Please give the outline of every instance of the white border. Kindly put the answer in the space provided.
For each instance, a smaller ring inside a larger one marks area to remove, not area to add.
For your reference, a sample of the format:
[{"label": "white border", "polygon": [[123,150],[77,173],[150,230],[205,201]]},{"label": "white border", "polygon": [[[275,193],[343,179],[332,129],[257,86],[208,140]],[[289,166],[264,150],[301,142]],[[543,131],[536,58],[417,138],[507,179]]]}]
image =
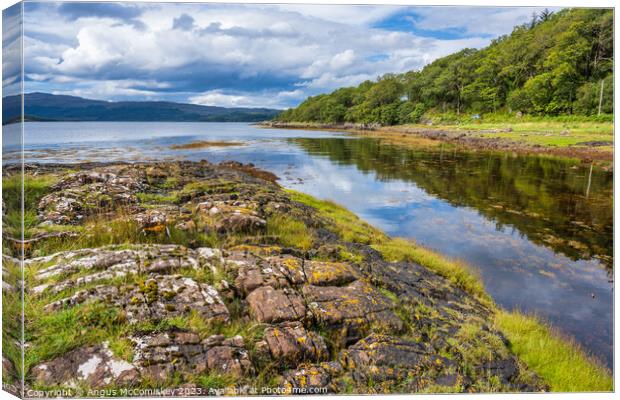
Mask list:
[{"label": "white border", "polygon": [[[465,1],[459,0],[390,0],[386,1],[378,0],[339,0],[335,1],[323,0],[304,1],[300,0],[274,1],[246,0],[243,3],[263,4],[268,3],[277,4],[281,3],[298,4],[319,4],[328,5],[339,4],[354,5],[358,4],[377,5],[426,6],[472,6],[519,7],[523,6],[544,7],[599,7],[614,8],[617,3],[612,0],[566,0],[560,1],[556,0],[534,1],[530,0],[514,1],[469,0]],[[408,399],[462,399],[466,396],[478,399],[491,399],[495,400],[514,399],[565,399],[569,400],[602,399],[617,398],[616,393],[546,393],[520,394],[463,394],[453,395],[449,394],[433,395],[376,395],[383,398]],[[619,354],[615,339],[620,325],[615,317],[619,302],[618,297],[614,295],[614,367]],[[614,227],[618,226],[620,218],[615,211],[620,203],[615,190],[620,182],[619,174],[614,174]],[[170,3],[242,3],[241,1],[213,0],[209,1],[199,0],[190,1],[176,0],[166,0]],[[617,73],[615,73],[614,88],[614,115],[616,115],[619,98],[617,80]],[[3,10],[19,2],[15,0],[8,0],[2,4]],[[0,392],[0,400],[15,398],[6,392]],[[358,400],[367,399],[368,396],[352,395],[345,398]],[[297,396],[294,398],[302,400],[311,399],[317,400],[318,396]],[[614,371],[614,388],[619,388],[619,375]],[[618,55],[617,48],[617,34],[614,34],[614,54]],[[268,398],[263,396],[253,397],[235,397],[235,399],[249,399]],[[618,20],[614,17],[614,31],[618,33]],[[77,2],[101,2],[96,0],[67,0]],[[619,143],[615,141],[614,155],[618,153]],[[614,259],[615,261],[616,237],[614,229]],[[146,0],[130,0],[134,2],[158,2]],[[614,129],[618,128],[618,119],[614,120]],[[0,17],[0,32],[3,26]],[[0,150],[2,143],[2,138],[0,134]],[[0,116],[2,111],[2,106],[0,101]],[[616,169],[615,156],[614,158],[614,169]],[[346,396],[331,396],[341,398]],[[0,51],[0,62],[2,60]]]}]

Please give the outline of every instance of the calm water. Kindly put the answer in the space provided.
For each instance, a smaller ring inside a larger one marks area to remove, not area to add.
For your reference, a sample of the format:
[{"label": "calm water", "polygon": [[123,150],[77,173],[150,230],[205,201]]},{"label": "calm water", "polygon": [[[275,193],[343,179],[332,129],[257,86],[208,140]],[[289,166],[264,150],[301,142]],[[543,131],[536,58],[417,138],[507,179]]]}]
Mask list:
[{"label": "calm water", "polygon": [[[230,159],[253,163],[280,176],[282,185],[325,199],[333,199],[391,235],[407,237],[447,255],[463,259],[479,270],[488,291],[499,304],[507,308],[536,313],[575,338],[611,368],[613,360],[613,174],[579,163],[532,156],[515,156],[455,151],[451,148],[410,150],[380,144],[376,139],[361,139],[328,132],[262,129],[246,124],[224,123],[35,123],[25,124],[25,161],[53,162],[158,160],[180,158],[217,162]],[[244,142],[244,146],[191,150],[171,150],[169,146],[198,140],[227,140]],[[9,129],[4,135],[5,162],[16,156],[16,142]]]}]

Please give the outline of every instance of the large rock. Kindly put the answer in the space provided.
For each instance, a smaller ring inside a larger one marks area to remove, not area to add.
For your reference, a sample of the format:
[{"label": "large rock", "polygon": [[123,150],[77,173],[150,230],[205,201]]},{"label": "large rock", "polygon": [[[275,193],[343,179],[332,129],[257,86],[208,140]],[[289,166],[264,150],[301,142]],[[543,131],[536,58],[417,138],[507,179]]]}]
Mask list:
[{"label": "large rock", "polygon": [[197,333],[182,331],[171,331],[131,337],[136,344],[134,363],[144,378],[157,381],[164,381],[177,372],[184,376],[195,376],[199,374],[211,373],[228,374],[240,377],[251,375],[255,372],[245,347],[243,338],[239,336],[228,339],[221,335],[213,335],[201,341]]},{"label": "large rock", "polygon": [[229,322],[229,313],[217,290],[210,285],[199,283],[192,279],[178,275],[153,275],[143,283],[121,287],[102,285],[86,290],[79,291],[72,296],[48,304],[45,309],[50,312],[79,304],[98,301],[122,309],[129,324],[145,320],[152,320],[156,321],[182,315],[187,315],[192,311],[197,313],[206,321],[212,321]]},{"label": "large rock", "polygon": [[407,340],[392,336],[372,334],[340,353],[341,362],[347,370],[352,371],[353,378],[360,384],[366,384],[370,381],[378,382],[391,381],[401,381],[407,378],[412,378],[426,373],[430,370],[442,370],[451,365],[451,361],[436,354],[433,348],[426,344]]},{"label": "large rock", "polygon": [[65,387],[73,387],[84,384],[93,388],[99,388],[108,386],[125,387],[137,381],[139,376],[137,369],[130,363],[114,356],[107,344],[98,345],[78,348],[50,361],[39,364],[31,369],[30,375],[35,383],[50,387],[56,386]]},{"label": "large rock", "polygon": [[306,261],[304,264],[304,271],[308,284],[319,286],[341,286],[352,282],[361,277],[361,274],[358,269],[346,263],[317,261]]},{"label": "large rock", "polygon": [[86,217],[92,215],[113,210],[120,206],[128,206],[137,204],[138,200],[135,194],[144,187],[144,182],[138,176],[123,175],[107,172],[86,171],[68,176],[54,186],[54,191],[41,199],[38,206],[40,222],[56,224],[77,224],[83,222]]},{"label": "large rock", "polygon": [[272,323],[300,320],[306,317],[306,308],[303,299],[294,289],[286,288],[277,290],[265,285],[253,291],[247,298],[251,312],[259,322]]},{"label": "large rock", "polygon": [[265,330],[265,340],[269,348],[272,357],[290,365],[295,365],[302,361],[321,361],[327,358],[329,354],[324,339],[318,334],[314,332],[306,330],[301,323],[297,322],[285,323],[275,327],[270,327]]},{"label": "large rock", "polygon": [[308,304],[308,309],[318,324],[329,327],[330,329],[339,328],[343,329],[345,343],[349,343],[359,339],[372,328],[387,332],[401,332],[404,326],[402,321],[393,311],[394,303],[365,281],[359,280],[343,287],[328,286],[324,287],[316,286],[303,286],[302,292]]},{"label": "large rock", "polygon": [[239,267],[235,284],[240,293],[246,296],[258,287],[267,286],[277,289],[299,285],[305,282],[305,275],[303,271],[303,260],[290,256],[277,256],[264,259],[254,256],[237,254],[236,256],[227,259],[241,261]]},{"label": "large rock", "polygon": [[232,232],[243,233],[249,233],[263,230],[266,226],[266,221],[261,215],[256,204],[252,202],[247,202],[236,200],[229,200],[225,201],[217,200],[209,200],[198,204],[196,208],[197,212],[205,217],[207,223],[212,225],[215,230],[221,233],[228,233]]},{"label": "large rock", "polygon": [[333,379],[341,374],[343,370],[341,365],[336,362],[324,362],[319,364],[302,364],[296,369],[288,371],[284,374],[284,387],[288,394],[312,395],[334,393],[338,391],[339,386]]},{"label": "large rock", "polygon": [[39,264],[52,264],[36,272],[36,280],[43,280],[54,277],[92,270],[106,270],[115,269],[120,270],[124,267],[128,269],[137,268],[142,272],[172,272],[176,269],[185,268],[192,268],[197,269],[200,265],[199,260],[200,254],[183,246],[175,245],[136,245],[129,249],[119,249],[118,246],[62,252],[49,256],[30,259],[26,261],[26,265]]}]

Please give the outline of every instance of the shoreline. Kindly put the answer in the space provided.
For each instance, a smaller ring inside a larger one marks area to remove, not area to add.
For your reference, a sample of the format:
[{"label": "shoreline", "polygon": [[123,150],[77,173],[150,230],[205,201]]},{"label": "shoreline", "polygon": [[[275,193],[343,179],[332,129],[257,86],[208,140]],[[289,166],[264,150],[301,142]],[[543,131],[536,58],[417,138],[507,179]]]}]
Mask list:
[{"label": "shoreline", "polygon": [[506,139],[499,137],[484,137],[485,134],[495,134],[510,133],[511,129],[473,130],[458,130],[451,127],[440,125],[431,126],[417,125],[412,126],[408,125],[381,126],[377,124],[356,124],[352,123],[336,124],[266,121],[254,124],[260,127],[280,129],[318,130],[334,132],[345,132],[357,136],[378,138],[392,144],[407,147],[423,145],[438,146],[442,143],[462,147],[471,151],[486,151],[504,153],[513,153],[529,155],[538,155],[577,159],[585,163],[593,162],[613,169],[613,142],[608,146],[612,146],[612,150],[602,149],[597,146],[562,146],[564,147],[529,144],[521,141]]}]

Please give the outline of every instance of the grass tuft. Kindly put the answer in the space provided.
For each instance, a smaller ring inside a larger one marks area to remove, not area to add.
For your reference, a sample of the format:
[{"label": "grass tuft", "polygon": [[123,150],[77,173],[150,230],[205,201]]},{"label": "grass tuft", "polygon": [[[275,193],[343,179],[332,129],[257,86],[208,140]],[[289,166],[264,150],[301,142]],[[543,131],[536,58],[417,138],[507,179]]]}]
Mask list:
[{"label": "grass tuft", "polygon": [[495,322],[498,327],[506,336],[510,342],[510,348],[514,353],[550,385],[552,392],[596,392],[613,390],[613,379],[609,371],[604,367],[597,360],[590,356],[574,341],[561,336],[557,331],[533,316],[527,316],[517,312],[509,312],[500,309],[496,314]]},{"label": "grass tuft", "polygon": [[281,214],[276,214],[267,219],[267,236],[278,236],[278,242],[285,246],[290,247],[298,248],[305,251],[309,250],[312,246],[314,241],[314,236],[308,228],[305,223],[289,216]]}]

